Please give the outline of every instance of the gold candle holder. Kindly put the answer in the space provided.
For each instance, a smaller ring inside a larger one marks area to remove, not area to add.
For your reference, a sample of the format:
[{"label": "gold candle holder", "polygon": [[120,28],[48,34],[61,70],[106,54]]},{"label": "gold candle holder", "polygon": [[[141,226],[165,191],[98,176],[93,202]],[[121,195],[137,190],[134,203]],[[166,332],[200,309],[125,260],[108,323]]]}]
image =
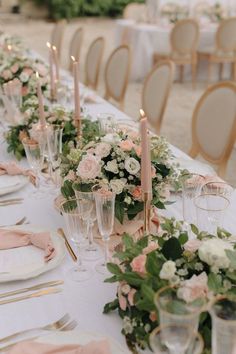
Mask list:
[{"label": "gold candle holder", "polygon": [[151,208],[151,202],[152,196],[150,192],[145,192],[143,193],[144,209],[144,236],[146,236],[150,234],[150,226]]}]

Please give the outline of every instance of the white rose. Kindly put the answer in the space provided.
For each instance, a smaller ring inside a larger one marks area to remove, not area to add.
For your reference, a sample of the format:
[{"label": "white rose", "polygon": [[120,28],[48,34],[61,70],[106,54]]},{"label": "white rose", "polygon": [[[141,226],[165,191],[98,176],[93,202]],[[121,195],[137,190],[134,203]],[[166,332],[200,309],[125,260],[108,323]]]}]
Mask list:
[{"label": "white rose", "polygon": [[220,239],[216,238],[212,239],[209,239],[205,241],[202,242],[200,246],[198,251],[199,257],[202,261],[206,263],[210,266],[216,271],[220,269],[224,269],[229,267],[230,263],[230,261],[227,256],[225,250],[233,250],[233,245]]},{"label": "white rose", "polygon": [[126,159],[125,162],[125,168],[130,174],[135,175],[140,171],[140,164],[136,159],[131,157],[131,158]]},{"label": "white rose", "polygon": [[125,186],[126,182],[126,180],[124,179],[114,179],[110,181],[110,185],[112,189],[113,192],[117,194],[123,193],[122,192]]},{"label": "white rose", "polygon": [[89,179],[94,179],[99,176],[101,171],[100,160],[99,160],[94,156],[90,154],[84,156],[79,164],[76,172],[79,177],[84,180]]},{"label": "white rose", "polygon": [[19,77],[20,81],[24,83],[27,82],[28,82],[29,78],[29,75],[27,73],[23,72],[22,72]]},{"label": "white rose", "polygon": [[103,138],[102,136],[101,141],[108,143],[114,143],[112,144],[119,142],[121,139],[119,135],[118,134],[114,134],[110,133],[108,134],[106,134]]},{"label": "white rose", "polygon": [[169,280],[174,277],[176,270],[176,265],[174,261],[166,261],[163,265],[161,270],[160,273],[160,278],[163,279]]},{"label": "white rose", "polygon": [[200,259],[216,270],[228,268],[230,264],[230,261],[225,252],[225,250],[233,250],[233,245],[220,239],[216,238],[214,239],[210,239],[202,242],[200,248],[199,246],[198,254]]},{"label": "white rose", "polygon": [[110,153],[111,149],[111,145],[107,143],[103,142],[104,143],[100,143],[96,146],[95,150],[95,154],[102,158],[105,157],[107,157]]},{"label": "white rose", "polygon": [[113,161],[108,161],[106,166],[105,167],[106,170],[115,174],[119,173],[118,165],[116,160],[111,160]]}]

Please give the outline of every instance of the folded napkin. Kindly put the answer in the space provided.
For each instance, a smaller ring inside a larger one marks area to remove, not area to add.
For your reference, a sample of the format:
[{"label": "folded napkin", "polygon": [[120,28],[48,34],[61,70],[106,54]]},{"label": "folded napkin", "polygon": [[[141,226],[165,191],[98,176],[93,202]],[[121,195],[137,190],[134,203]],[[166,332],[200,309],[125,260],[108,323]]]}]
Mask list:
[{"label": "folded napkin", "polygon": [[0,229],[0,250],[15,248],[29,245],[33,245],[44,250],[45,252],[45,261],[47,262],[51,260],[55,256],[56,252],[51,240],[50,233],[46,232],[34,233],[23,230],[12,230]]},{"label": "folded napkin", "polygon": [[8,163],[0,163],[0,176],[5,174],[12,175],[21,175],[28,176],[31,182],[31,183],[35,185],[36,181],[36,176],[32,170],[28,169],[26,170],[19,166],[14,162],[10,162]]},{"label": "folded napkin", "polygon": [[18,344],[13,347],[14,348],[7,353],[10,354],[60,354],[58,353],[65,354],[111,354],[110,346],[107,340],[103,340],[99,341],[92,341],[84,346],[78,345],[54,345],[43,343],[39,343],[31,341],[26,341]]}]

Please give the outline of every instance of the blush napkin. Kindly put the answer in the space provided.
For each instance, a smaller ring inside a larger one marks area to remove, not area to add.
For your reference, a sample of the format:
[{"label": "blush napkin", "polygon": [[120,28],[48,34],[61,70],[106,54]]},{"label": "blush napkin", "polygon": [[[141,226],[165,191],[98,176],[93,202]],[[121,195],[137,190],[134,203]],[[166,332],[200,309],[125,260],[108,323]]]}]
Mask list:
[{"label": "blush napkin", "polygon": [[50,237],[50,233],[44,232],[34,233],[22,230],[14,230],[0,229],[0,250],[8,249],[26,246],[33,245],[45,251],[45,261],[47,262],[51,260],[55,256],[56,252]]},{"label": "blush napkin", "polygon": [[111,354],[110,346],[107,340],[103,340],[99,341],[93,341],[83,346],[78,344],[76,345],[55,345],[43,343],[39,343],[31,341],[26,341],[18,344],[13,347],[8,353],[9,354],[63,354]]},{"label": "blush napkin", "polygon": [[35,185],[36,179],[36,177],[33,171],[29,169],[25,169],[19,166],[14,162],[9,162],[7,163],[0,163],[0,175],[2,175],[6,174],[14,176],[15,175],[21,175],[28,176],[30,179],[31,183]]}]

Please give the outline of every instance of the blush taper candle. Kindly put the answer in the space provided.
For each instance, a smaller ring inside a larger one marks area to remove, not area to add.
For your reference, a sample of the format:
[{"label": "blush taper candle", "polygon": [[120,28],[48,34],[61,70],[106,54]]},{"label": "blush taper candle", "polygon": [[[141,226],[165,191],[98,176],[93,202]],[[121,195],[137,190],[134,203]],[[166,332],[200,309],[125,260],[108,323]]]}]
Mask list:
[{"label": "blush taper candle", "polygon": [[41,127],[44,128],[46,127],[45,113],[44,108],[43,98],[39,76],[38,72],[36,72],[36,76],[38,80],[37,83],[37,93],[39,108],[39,119]]},{"label": "blush taper candle", "polygon": [[148,125],[147,118],[143,110],[140,110],[141,119],[140,122],[141,147],[141,183],[142,191],[143,195],[148,193],[148,199],[151,200],[152,198],[152,181],[151,164],[151,160],[150,141],[148,131]]}]

